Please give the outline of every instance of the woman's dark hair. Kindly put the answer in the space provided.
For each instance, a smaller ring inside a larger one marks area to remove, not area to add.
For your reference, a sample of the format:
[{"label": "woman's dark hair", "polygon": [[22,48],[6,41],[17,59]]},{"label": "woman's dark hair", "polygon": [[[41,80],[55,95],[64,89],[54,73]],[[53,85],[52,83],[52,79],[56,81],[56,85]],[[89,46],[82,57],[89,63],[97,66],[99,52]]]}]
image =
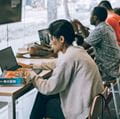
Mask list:
[{"label": "woman's dark hair", "polygon": [[111,3],[109,1],[105,0],[104,0],[100,2],[98,6],[101,6],[107,9],[108,10],[112,10],[113,9]]},{"label": "woman's dark hair", "polygon": [[114,12],[119,15],[120,15],[120,8],[114,8]]},{"label": "woman's dark hair", "polygon": [[99,7],[95,7],[93,10],[93,16],[97,16],[97,18],[101,21],[105,21],[107,17],[108,14],[106,9],[103,7],[97,6]]},{"label": "woman's dark hair", "polygon": [[75,39],[75,35],[74,30],[72,25],[69,21],[62,19],[58,20],[57,20],[51,23],[48,29],[50,34],[53,36],[57,37],[55,38],[60,38],[58,37],[63,36],[65,38],[65,42],[70,45],[72,44]]}]

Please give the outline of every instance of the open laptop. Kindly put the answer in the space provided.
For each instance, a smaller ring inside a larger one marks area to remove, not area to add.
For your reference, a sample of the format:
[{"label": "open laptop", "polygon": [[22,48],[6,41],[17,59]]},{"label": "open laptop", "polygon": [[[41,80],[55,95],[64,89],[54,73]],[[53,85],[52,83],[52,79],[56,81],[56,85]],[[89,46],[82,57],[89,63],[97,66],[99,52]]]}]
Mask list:
[{"label": "open laptop", "polygon": [[45,45],[45,44],[49,45],[50,43],[50,39],[48,31],[48,29],[40,29],[42,30],[38,30],[38,33],[41,45]]},{"label": "open laptop", "polygon": [[20,64],[19,66],[16,60],[16,58],[11,47],[7,47],[7,48],[0,50],[0,66],[2,71],[7,70],[15,70],[21,67]]},{"label": "open laptop", "polygon": [[[2,71],[7,70],[15,70],[21,67],[20,64],[19,66],[16,60],[16,58],[11,47],[8,47],[2,50],[0,50],[0,85],[20,85],[24,83],[24,78],[20,77],[10,78],[4,78],[3,76],[4,72]],[[38,70],[40,69],[36,70],[35,69],[35,73],[39,73],[43,70]]]},{"label": "open laptop", "polygon": [[[0,50],[0,68],[2,71],[3,72],[5,70],[13,70],[13,71],[18,69],[19,68],[23,67],[19,65],[18,64],[16,60],[16,58],[11,47],[8,47],[2,50]],[[38,73],[42,72],[42,69],[33,69],[33,70],[36,74],[40,74]]]}]

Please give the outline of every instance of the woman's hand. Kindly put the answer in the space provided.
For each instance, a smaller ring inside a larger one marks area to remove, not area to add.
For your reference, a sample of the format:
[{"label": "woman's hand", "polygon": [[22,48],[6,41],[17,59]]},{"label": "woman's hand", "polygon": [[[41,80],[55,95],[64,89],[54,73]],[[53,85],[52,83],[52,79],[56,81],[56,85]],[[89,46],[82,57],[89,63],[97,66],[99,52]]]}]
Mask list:
[{"label": "woman's hand", "polygon": [[17,64],[23,67],[21,68],[33,68],[33,65],[32,64],[28,65],[23,63],[19,63]]},{"label": "woman's hand", "polygon": [[33,79],[31,77],[31,71],[33,70],[24,70],[24,76],[25,82],[26,84],[31,83]]},{"label": "woman's hand", "polygon": [[21,77],[25,79],[25,82],[26,84],[31,82],[32,81],[31,72],[33,72],[33,70],[32,69],[24,68],[20,68],[15,72],[17,72],[16,75],[17,77]]}]

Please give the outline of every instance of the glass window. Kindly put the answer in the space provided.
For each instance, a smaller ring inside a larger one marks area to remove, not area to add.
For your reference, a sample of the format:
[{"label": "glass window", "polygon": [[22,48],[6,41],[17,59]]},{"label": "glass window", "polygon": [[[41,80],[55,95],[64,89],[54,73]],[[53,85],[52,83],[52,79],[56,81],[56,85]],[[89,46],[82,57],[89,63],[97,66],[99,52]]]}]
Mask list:
[{"label": "glass window", "polygon": [[[20,22],[12,23],[1,25],[0,26],[0,49],[11,45],[15,52],[16,52],[18,48],[23,47],[25,44],[36,41],[39,41],[38,30],[42,29],[47,27],[50,22],[57,19],[63,18],[71,20],[74,19],[78,19],[85,25],[89,27],[90,25],[89,21],[90,13],[93,7],[94,7],[101,1],[99,0],[22,0],[22,18]],[[120,2],[119,2],[115,0],[110,0],[110,3],[111,1],[113,7],[118,7],[120,6]]]}]

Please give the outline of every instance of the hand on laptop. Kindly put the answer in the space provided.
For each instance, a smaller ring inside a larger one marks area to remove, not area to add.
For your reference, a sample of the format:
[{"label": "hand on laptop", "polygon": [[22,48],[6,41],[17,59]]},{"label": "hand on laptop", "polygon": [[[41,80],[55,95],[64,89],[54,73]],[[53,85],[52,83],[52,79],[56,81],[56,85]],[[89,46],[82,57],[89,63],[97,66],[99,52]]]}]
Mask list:
[{"label": "hand on laptop", "polygon": [[26,84],[31,83],[33,83],[34,80],[37,75],[34,71],[26,69],[24,69],[24,77]]},{"label": "hand on laptop", "polygon": [[30,65],[22,63],[18,63],[18,65],[22,66],[22,68],[33,68],[33,65],[31,63]]},{"label": "hand on laptop", "polygon": [[17,72],[15,73],[16,77],[20,77],[24,78],[26,84],[30,82],[31,82],[30,72],[33,72],[32,69],[24,68],[20,68],[16,71],[11,71],[13,72]]}]

